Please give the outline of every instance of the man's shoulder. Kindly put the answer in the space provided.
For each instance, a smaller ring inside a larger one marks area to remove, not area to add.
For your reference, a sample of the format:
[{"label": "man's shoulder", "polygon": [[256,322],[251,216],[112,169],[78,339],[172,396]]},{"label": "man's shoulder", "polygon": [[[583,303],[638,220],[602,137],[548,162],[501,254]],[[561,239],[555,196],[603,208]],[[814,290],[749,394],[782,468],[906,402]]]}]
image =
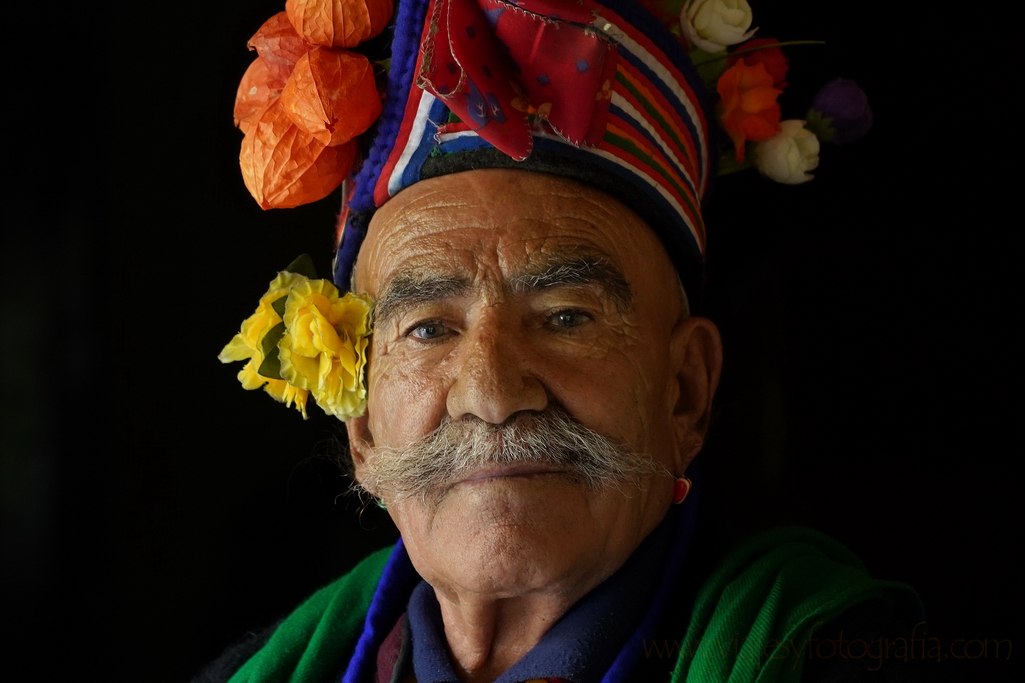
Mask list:
[{"label": "man's shoulder", "polygon": [[[391,545],[371,552],[349,570],[312,593],[288,614],[261,628],[248,631],[229,645],[213,660],[204,666],[190,683],[220,683],[228,680],[240,669],[266,648],[274,646],[274,639],[294,641],[308,637],[329,614],[338,634],[354,636],[368,609],[377,585],[394,550]],[[346,614],[340,623],[336,617],[339,612]]]},{"label": "man's shoulder", "polygon": [[718,559],[707,573],[701,593],[709,599],[716,599],[719,592],[728,591],[757,594],[759,588],[788,588],[791,599],[820,601],[827,610],[829,605],[856,602],[867,593],[894,593],[910,600],[910,608],[920,610],[917,594],[909,585],[900,581],[877,577],[855,552],[838,539],[814,528],[803,526],[778,526],[761,530],[739,537],[717,555]]},{"label": "man's shoulder", "polygon": [[[775,670],[766,680],[789,680],[807,664],[808,673],[835,669],[838,661],[811,663],[810,647],[826,640],[835,641],[834,635],[857,632],[865,637],[876,633],[879,637],[921,622],[924,614],[917,592],[905,582],[875,577],[856,554],[834,537],[812,528],[795,526],[769,528],[740,537],[716,555],[718,560],[709,568],[694,597],[691,619],[684,639],[677,673],[698,671],[713,680],[732,678],[740,670]],[[842,670],[849,671],[851,662],[843,662]]]}]

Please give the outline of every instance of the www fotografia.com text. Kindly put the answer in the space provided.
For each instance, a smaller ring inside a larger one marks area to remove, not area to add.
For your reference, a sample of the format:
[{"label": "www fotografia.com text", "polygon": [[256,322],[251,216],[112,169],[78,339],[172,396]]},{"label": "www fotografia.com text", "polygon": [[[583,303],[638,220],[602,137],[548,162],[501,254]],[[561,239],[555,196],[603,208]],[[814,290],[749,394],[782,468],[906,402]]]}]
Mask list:
[{"label": "www fotografia.com text", "polygon": [[758,657],[761,661],[778,660],[790,661],[794,668],[804,661],[841,659],[845,661],[866,661],[868,670],[877,670],[888,662],[928,662],[994,660],[1006,661],[1012,657],[1013,645],[1011,639],[984,637],[944,639],[926,633],[925,623],[920,623],[908,634],[876,638],[846,637],[842,629],[836,636],[820,637],[812,636],[804,640],[768,640],[761,647],[742,637],[722,639],[714,642],[702,641],[685,645],[681,640],[649,640],[644,643],[645,657],[661,659],[677,659],[682,654],[691,657],[700,650],[711,648],[717,657],[736,659],[747,657]]}]

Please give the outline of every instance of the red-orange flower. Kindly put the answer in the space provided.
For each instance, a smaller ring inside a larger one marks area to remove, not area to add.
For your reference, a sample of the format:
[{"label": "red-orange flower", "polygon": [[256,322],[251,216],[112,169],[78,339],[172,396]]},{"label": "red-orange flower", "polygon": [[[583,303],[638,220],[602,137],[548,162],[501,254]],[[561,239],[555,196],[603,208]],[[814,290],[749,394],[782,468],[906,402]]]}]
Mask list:
[{"label": "red-orange flower", "polygon": [[775,38],[759,38],[750,40],[738,46],[734,56],[730,57],[729,62],[730,66],[740,59],[750,66],[760,63],[764,65],[773,79],[773,85],[781,89],[786,87],[786,76],[789,65],[788,60]]},{"label": "red-orange flower", "polygon": [[744,162],[746,141],[767,140],[777,133],[780,127],[781,112],[777,99],[782,90],[773,86],[773,78],[763,64],[749,65],[743,61],[738,61],[720,75],[716,87],[721,101],[721,123],[734,144],[737,162]]}]

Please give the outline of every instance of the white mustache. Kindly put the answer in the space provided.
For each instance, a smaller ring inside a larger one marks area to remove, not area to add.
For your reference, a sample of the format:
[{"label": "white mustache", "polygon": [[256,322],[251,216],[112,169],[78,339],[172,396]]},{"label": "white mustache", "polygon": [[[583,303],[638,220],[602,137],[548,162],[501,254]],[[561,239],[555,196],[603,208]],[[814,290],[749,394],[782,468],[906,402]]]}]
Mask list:
[{"label": "white mustache", "polygon": [[456,420],[447,417],[436,430],[421,440],[404,448],[370,448],[357,487],[380,499],[386,498],[393,502],[415,497],[426,503],[433,496],[439,499],[451,485],[467,478],[485,467],[524,465],[550,467],[596,491],[635,485],[645,476],[655,474],[673,475],[649,455],[634,453],[574,420],[561,408],[552,408],[540,413],[523,413],[506,423],[493,425],[474,417]]}]

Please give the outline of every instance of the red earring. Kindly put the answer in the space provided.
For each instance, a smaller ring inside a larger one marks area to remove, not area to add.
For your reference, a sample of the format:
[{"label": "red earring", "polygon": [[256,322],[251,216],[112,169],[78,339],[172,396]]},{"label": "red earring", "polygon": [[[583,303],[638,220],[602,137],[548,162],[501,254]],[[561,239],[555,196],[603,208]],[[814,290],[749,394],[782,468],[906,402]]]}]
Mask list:
[{"label": "red earring", "polygon": [[681,477],[674,480],[673,495],[673,504],[681,504],[687,496],[691,488],[692,483],[687,477]]}]

